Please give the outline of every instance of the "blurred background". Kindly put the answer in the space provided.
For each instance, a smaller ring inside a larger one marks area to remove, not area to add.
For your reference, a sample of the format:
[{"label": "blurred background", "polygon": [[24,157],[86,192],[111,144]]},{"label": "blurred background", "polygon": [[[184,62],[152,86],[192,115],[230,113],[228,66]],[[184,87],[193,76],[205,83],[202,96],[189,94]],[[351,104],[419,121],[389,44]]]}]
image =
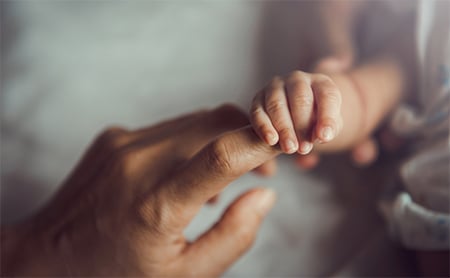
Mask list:
[{"label": "blurred background", "polygon": [[[93,138],[108,125],[117,124],[132,128],[154,124],[162,120],[199,109],[215,107],[225,102],[233,103],[247,110],[252,97],[274,75],[283,75],[295,69],[306,69],[323,45],[312,45],[308,39],[311,34],[320,35],[311,17],[312,2],[301,1],[1,1],[1,182],[1,224],[13,223],[31,214],[48,200],[71,170]],[[340,275],[349,276],[410,275],[415,273],[412,256],[388,240],[376,208],[376,199],[390,172],[389,164],[382,161],[368,169],[355,169],[344,154],[325,158],[319,168],[310,173],[297,169],[290,157],[280,157],[278,174],[267,180],[248,174],[228,187],[217,205],[204,208],[186,232],[188,237],[194,238],[215,222],[226,206],[241,192],[255,185],[266,185],[274,188],[279,196],[277,205],[264,224],[253,248],[228,271],[226,275],[239,277]],[[388,25],[395,21],[394,11],[379,6],[373,13],[373,26]],[[363,41],[372,47],[371,37]]]}]

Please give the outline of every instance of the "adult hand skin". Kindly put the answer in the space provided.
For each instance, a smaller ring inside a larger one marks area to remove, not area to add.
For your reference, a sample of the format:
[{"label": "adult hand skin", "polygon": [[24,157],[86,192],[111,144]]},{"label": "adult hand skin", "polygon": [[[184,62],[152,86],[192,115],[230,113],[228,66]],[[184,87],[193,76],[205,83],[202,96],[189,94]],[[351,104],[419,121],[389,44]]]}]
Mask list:
[{"label": "adult hand skin", "polygon": [[2,276],[181,276],[185,277],[214,276],[221,274],[251,246],[261,221],[274,204],[275,195],[271,190],[259,188],[248,191],[231,204],[217,223],[194,242],[187,242],[182,232],[204,204],[233,180],[279,154],[279,150],[270,147],[260,140],[248,125],[247,117],[233,106],[223,106],[218,109],[191,114],[148,128],[132,131],[119,128],[111,128],[102,133],[92,145],[59,191],[43,210],[27,220],[14,226],[2,228],[1,238]]}]

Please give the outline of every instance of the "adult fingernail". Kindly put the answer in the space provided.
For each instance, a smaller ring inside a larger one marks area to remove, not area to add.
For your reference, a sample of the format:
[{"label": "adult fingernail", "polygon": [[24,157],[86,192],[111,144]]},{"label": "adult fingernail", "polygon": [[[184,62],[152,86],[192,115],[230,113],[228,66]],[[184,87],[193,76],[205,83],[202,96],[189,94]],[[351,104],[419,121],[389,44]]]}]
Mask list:
[{"label": "adult fingernail", "polygon": [[312,150],[313,146],[313,144],[309,142],[305,142],[307,141],[303,142],[302,142],[300,146],[300,154],[307,154]]},{"label": "adult fingernail", "polygon": [[321,134],[322,140],[326,142],[327,142],[333,139],[334,136],[333,131],[331,128],[332,127],[326,126],[328,127],[323,128]]},{"label": "adult fingernail", "polygon": [[264,189],[264,190],[260,195],[257,202],[256,203],[256,208],[262,215],[266,215],[274,205],[275,203],[276,198],[276,194],[273,190],[269,189]]},{"label": "adult fingernail", "polygon": [[297,151],[297,147],[293,140],[289,139],[288,139],[286,140],[285,140],[284,144],[285,148],[285,152],[290,154],[295,152]]},{"label": "adult fingernail", "polygon": [[277,136],[273,133],[269,132],[270,133],[266,133],[265,138],[266,143],[267,143],[272,146],[276,144],[278,139],[277,140]]}]

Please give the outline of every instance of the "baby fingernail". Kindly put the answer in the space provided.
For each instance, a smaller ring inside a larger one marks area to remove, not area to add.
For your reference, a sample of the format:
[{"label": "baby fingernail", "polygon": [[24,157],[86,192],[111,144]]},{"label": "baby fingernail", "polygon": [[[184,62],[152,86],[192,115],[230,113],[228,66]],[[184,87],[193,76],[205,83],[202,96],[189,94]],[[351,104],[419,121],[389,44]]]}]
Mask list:
[{"label": "baby fingernail", "polygon": [[285,151],[288,153],[293,153],[297,151],[297,148],[295,143],[291,139],[287,139],[285,142]]},{"label": "baby fingernail", "polygon": [[300,146],[300,153],[303,154],[307,154],[312,150],[313,146],[313,144],[309,142],[302,142]]},{"label": "baby fingernail", "polygon": [[326,142],[332,140],[334,136],[333,131],[331,128],[332,127],[326,126],[328,127],[323,128],[321,134],[322,139]]},{"label": "baby fingernail", "polygon": [[274,146],[277,142],[277,138],[275,134],[271,133],[267,133],[265,136],[265,139],[266,143],[267,143],[272,146],[273,144]]}]

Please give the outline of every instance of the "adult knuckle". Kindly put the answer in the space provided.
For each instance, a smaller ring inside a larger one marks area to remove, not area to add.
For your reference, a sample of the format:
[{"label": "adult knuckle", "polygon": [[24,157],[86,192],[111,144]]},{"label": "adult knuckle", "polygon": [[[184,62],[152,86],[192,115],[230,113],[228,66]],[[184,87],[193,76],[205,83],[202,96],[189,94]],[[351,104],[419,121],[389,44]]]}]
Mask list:
[{"label": "adult knuckle", "polygon": [[220,174],[233,174],[233,162],[231,161],[231,157],[228,145],[223,138],[218,138],[211,143],[209,147],[208,158],[208,163],[212,169],[214,171]]},{"label": "adult knuckle", "polygon": [[144,225],[146,229],[148,229],[153,232],[154,235],[164,235],[167,233],[167,229],[173,221],[174,217],[173,210],[169,203],[165,202],[163,198],[158,198],[160,194],[159,195],[157,191],[151,198],[144,201],[138,202],[135,206],[136,219],[140,225]]},{"label": "adult knuckle", "polygon": [[132,164],[135,157],[135,152],[133,151],[128,150],[124,150],[119,152],[118,152],[115,157],[116,160],[119,165],[123,168],[127,167],[128,165]]},{"label": "adult knuckle", "polygon": [[107,128],[103,131],[101,133],[98,137],[97,139],[97,143],[108,150],[115,150],[123,146],[127,138],[128,132],[127,130],[121,127],[117,126],[112,126]]},{"label": "adult knuckle", "polygon": [[112,158],[115,164],[115,170],[117,173],[121,173],[121,177],[127,180],[132,179],[138,172],[142,165],[145,165],[145,161],[142,159],[145,159],[140,151],[136,149],[125,148],[115,152]]}]

